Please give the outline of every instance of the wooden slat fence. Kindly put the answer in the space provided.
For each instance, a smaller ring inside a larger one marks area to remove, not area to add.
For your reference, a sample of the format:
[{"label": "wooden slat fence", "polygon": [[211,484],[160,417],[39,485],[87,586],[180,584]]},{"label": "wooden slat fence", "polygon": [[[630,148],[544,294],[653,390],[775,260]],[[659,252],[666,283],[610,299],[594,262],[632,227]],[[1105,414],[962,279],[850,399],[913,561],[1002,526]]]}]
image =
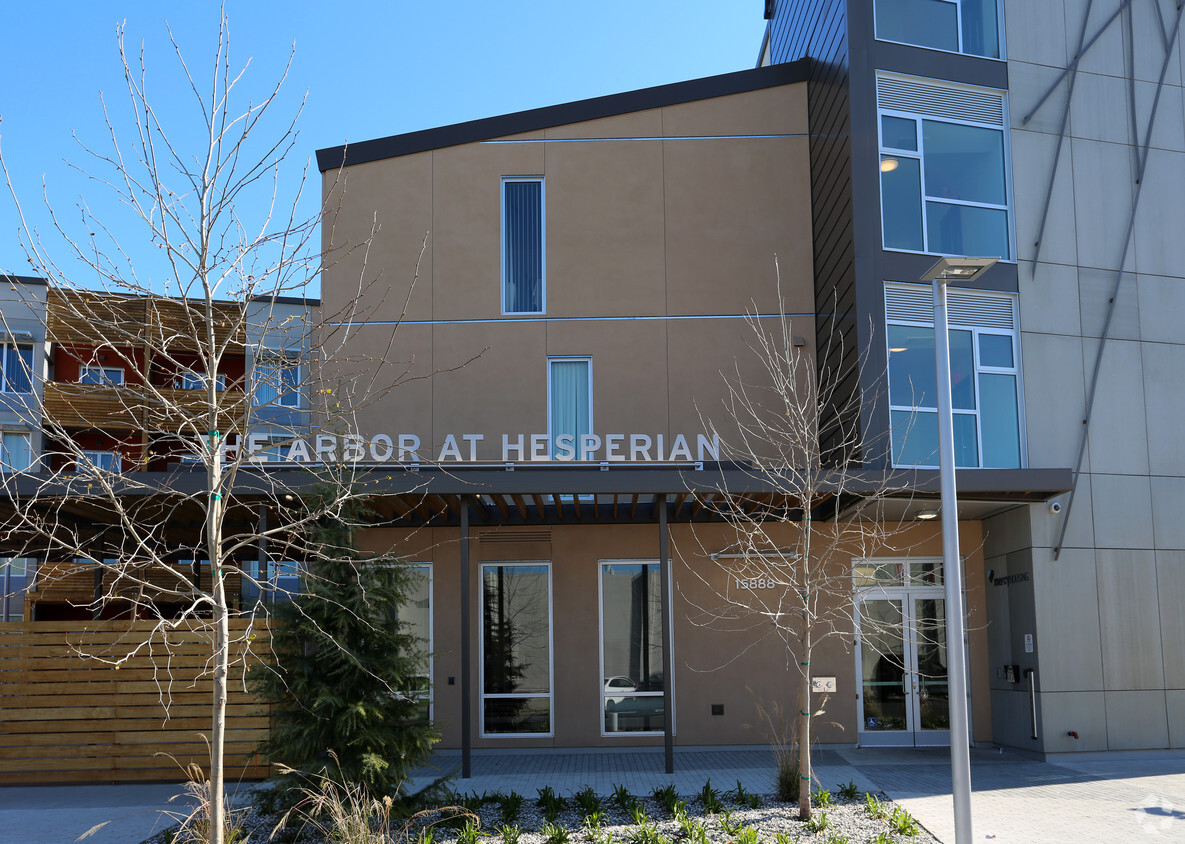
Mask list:
[{"label": "wooden slat fence", "polygon": [[[176,781],[185,779],[185,767],[191,762],[208,767],[208,738],[211,728],[212,684],[209,670],[212,631],[197,628],[153,633],[154,623],[146,621],[40,621],[0,624],[0,783],[114,782],[143,780]],[[267,763],[254,752],[258,741],[266,736],[268,725],[266,706],[243,689],[244,643],[233,644],[226,736],[226,780],[263,778],[268,775]],[[252,653],[263,653],[267,647],[268,629],[258,622],[253,629]],[[248,634],[248,619],[232,621],[232,641]],[[140,647],[140,651],[118,667],[105,661],[123,658]],[[256,659],[248,654],[246,665]]]}]

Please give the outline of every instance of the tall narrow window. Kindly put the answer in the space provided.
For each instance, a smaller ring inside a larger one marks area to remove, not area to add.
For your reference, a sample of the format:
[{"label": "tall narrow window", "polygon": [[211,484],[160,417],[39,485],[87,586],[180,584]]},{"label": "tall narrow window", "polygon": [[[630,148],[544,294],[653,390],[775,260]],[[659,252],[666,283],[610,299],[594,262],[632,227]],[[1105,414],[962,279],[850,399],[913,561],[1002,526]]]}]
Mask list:
[{"label": "tall narrow window", "polygon": [[875,0],[876,35],[878,39],[941,50],[991,58],[1001,58],[998,0]]},{"label": "tall narrow window", "polygon": [[548,563],[489,563],[482,565],[482,734],[487,735],[538,735],[552,733],[550,567]]},{"label": "tall narrow window", "polygon": [[[952,289],[948,294],[953,423],[956,466],[983,468],[1015,468],[1023,465],[1021,392],[1015,296]],[[894,464],[900,466],[938,466],[938,419],[932,295],[931,288],[918,285],[886,285],[887,336],[889,357],[889,392]]]},{"label": "tall narrow window", "polygon": [[254,362],[251,375],[253,403],[258,407],[268,406],[299,409],[302,405],[301,389],[302,383],[302,369],[297,358],[278,352],[263,352]]},{"label": "tall narrow window", "polygon": [[591,358],[553,358],[548,360],[548,400],[549,408],[548,429],[553,458],[564,461],[584,459],[581,452],[582,437],[592,432]]},{"label": "tall narrow window", "polygon": [[662,624],[662,608],[659,565],[657,561],[623,561],[601,563],[601,649],[603,730],[605,734],[628,732],[662,732],[665,720]]},{"label": "tall narrow window", "polygon": [[502,311],[508,314],[531,314],[545,312],[545,262],[544,183],[542,178],[516,178],[503,178],[502,185]]},{"label": "tall narrow window", "polygon": [[879,115],[883,245],[887,249],[954,255],[1012,258],[1011,218],[1005,145],[1003,93],[883,75],[876,80]]},{"label": "tall narrow window", "polygon": [[424,704],[424,717],[431,718],[432,652],[432,566],[426,563],[409,563],[407,568],[417,576],[407,591],[407,602],[398,609],[398,620],[404,624],[404,632],[411,634],[418,639],[418,646],[426,655],[418,678],[416,694]]},{"label": "tall narrow window", "polygon": [[12,393],[28,393],[32,391],[31,382],[33,355],[32,346],[5,343],[0,346],[0,391]]}]

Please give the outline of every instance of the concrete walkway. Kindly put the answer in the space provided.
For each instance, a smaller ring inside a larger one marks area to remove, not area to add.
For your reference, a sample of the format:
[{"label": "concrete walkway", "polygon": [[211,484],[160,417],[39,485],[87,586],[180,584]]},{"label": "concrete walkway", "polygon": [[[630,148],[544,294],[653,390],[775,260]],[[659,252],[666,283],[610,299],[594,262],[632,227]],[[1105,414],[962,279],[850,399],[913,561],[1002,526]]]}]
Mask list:
[{"label": "concrete walkway", "polygon": [[[1000,842],[1185,841],[1185,754],[1171,756],[1093,755],[1043,763],[1009,753],[976,750],[971,754],[975,839]],[[453,782],[458,791],[516,791],[530,797],[545,784],[564,794],[589,786],[605,794],[621,783],[638,794],[672,782],[684,795],[699,791],[709,777],[718,789],[731,789],[739,779],[746,789],[768,793],[772,787],[773,757],[767,749],[677,749],[674,776],[665,775],[661,750],[599,751],[474,752],[472,779]],[[0,844],[68,844],[98,822],[112,821],[85,841],[95,844],[135,844],[172,822],[160,817],[169,797],[181,791],[181,785],[0,787]],[[954,842],[947,750],[822,749],[815,753],[816,777],[828,789],[853,780],[861,790],[883,791],[906,808],[942,842]],[[459,753],[442,751],[435,759],[435,769],[418,771],[418,784],[460,766]]]}]

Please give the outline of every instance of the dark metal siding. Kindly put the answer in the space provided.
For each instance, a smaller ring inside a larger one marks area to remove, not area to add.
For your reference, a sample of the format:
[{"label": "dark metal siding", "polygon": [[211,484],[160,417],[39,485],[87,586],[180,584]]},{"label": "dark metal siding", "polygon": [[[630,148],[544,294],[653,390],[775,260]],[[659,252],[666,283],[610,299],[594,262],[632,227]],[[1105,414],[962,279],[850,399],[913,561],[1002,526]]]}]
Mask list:
[{"label": "dark metal siding", "polygon": [[849,76],[849,44],[846,0],[778,0],[770,25],[771,59],[775,63],[811,57],[808,90],[816,316],[816,333],[820,384],[835,390],[831,413],[822,420],[823,449],[830,451],[841,445],[844,429],[850,437],[859,421],[853,415],[841,413],[840,408],[855,410],[859,403],[852,400],[859,389],[858,358],[863,342],[857,325],[855,232],[853,222],[852,163]]}]

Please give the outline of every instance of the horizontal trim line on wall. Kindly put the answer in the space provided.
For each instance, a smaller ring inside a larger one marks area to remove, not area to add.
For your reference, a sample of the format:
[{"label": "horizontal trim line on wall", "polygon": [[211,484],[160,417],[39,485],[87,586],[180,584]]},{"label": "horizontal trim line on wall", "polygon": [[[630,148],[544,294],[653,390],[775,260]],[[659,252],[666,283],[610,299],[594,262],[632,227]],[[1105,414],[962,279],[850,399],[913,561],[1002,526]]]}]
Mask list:
[{"label": "horizontal trim line on wall", "polygon": [[484,144],[523,144],[556,143],[621,141],[661,141],[694,140],[747,139],[805,138],[810,136],[808,132],[788,134],[719,135],[673,136],[635,136],[535,139],[505,139],[480,141]]},{"label": "horizontal trim line on wall", "polygon": [[779,317],[796,318],[815,318],[815,313],[765,313],[753,315],[741,314],[687,315],[619,316],[582,317],[515,317],[427,320],[392,320],[327,323],[331,327],[362,326],[425,325],[508,323],[569,322],[592,321],[596,322],[613,321],[629,321],[743,319],[751,316],[762,319]]}]

